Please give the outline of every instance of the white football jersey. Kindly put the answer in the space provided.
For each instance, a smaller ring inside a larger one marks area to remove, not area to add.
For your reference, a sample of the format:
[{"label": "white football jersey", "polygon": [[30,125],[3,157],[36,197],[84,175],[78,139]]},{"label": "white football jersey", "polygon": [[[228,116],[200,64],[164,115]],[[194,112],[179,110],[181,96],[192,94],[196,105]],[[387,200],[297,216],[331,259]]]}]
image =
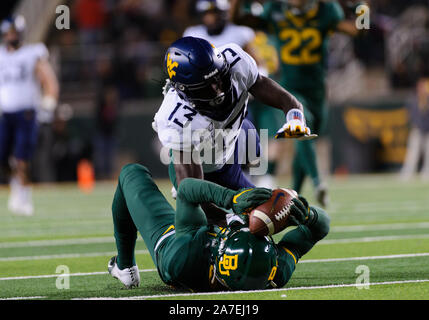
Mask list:
[{"label": "white football jersey", "polygon": [[[255,60],[237,45],[231,43],[218,48],[225,56],[231,67],[231,76],[235,105],[229,116],[223,121],[217,121],[200,114],[189,101],[183,98],[172,88],[168,90],[160,107],[154,118],[153,125],[163,146],[170,149],[188,152],[192,150],[202,151],[205,157],[201,157],[204,172],[212,172],[222,168],[225,163],[233,157],[236,143],[241,129],[242,124],[247,112],[247,104],[249,97],[248,91],[256,81],[259,73]],[[207,151],[211,149],[211,154]]]},{"label": "white football jersey", "polygon": [[0,109],[4,112],[15,112],[31,108],[35,108],[39,105],[41,97],[41,90],[40,85],[35,76],[35,67],[36,63],[39,59],[48,57],[48,51],[43,43],[24,45],[12,52],[7,51],[5,46],[0,46]]},{"label": "white football jersey", "polygon": [[238,45],[243,48],[245,46],[255,38],[255,32],[250,28],[246,26],[241,26],[229,23],[228,22],[221,34],[215,35],[209,35],[207,32],[207,28],[203,25],[189,26],[185,31],[183,35],[184,37],[187,36],[202,38],[206,40],[215,46],[219,47],[226,44],[233,43]]}]

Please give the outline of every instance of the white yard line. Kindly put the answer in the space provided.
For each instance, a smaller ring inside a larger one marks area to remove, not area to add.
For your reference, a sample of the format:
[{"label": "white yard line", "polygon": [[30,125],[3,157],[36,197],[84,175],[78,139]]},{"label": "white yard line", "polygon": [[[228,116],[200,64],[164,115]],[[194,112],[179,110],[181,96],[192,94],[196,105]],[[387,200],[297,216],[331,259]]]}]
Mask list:
[{"label": "white yard line", "polygon": [[[92,237],[90,238],[55,239],[49,240],[36,240],[13,242],[0,242],[0,249],[28,247],[43,247],[52,246],[73,245],[88,244],[111,243],[115,242],[113,237]],[[330,233],[339,232],[347,233],[348,232],[371,231],[394,230],[417,229],[429,229],[429,222],[422,222],[418,223],[400,223],[386,224],[364,225],[336,226],[330,228]],[[358,239],[369,239],[367,238],[355,238]],[[334,239],[340,241],[341,239]],[[334,241],[333,239],[328,241]]]},{"label": "white yard line", "polygon": [[[419,283],[424,283],[429,282],[429,279],[418,279],[416,280],[406,280],[396,281],[378,282],[366,284],[343,284],[333,285],[315,286],[293,287],[276,289],[264,290],[238,291],[203,292],[201,293],[181,293],[175,294],[155,295],[151,295],[127,297],[103,297],[81,298],[75,298],[71,300],[138,300],[162,298],[186,297],[197,296],[220,295],[230,295],[247,293],[261,293],[282,292],[287,291],[310,290],[324,289],[343,288],[354,287],[358,288],[363,285],[367,286],[388,285],[400,284]],[[0,298],[0,300],[21,300],[40,299],[44,299],[48,296],[31,296],[29,297],[22,297]]]},{"label": "white yard line", "polygon": [[[214,292],[192,293],[164,294],[166,295],[148,295],[144,296],[124,297],[119,298],[111,297],[77,298],[72,300],[139,300],[159,298],[176,297],[204,296],[211,295],[231,295],[238,294],[261,293],[282,292],[287,291],[304,290],[327,289],[336,288],[359,287],[364,285],[358,284],[352,283],[354,284],[343,284],[333,285],[315,286],[293,287],[276,289],[262,290],[238,291],[226,291]],[[423,279],[419,280],[406,280],[396,281],[378,282],[366,284],[365,285],[373,286],[378,285],[390,285],[397,284],[416,283],[420,283],[429,282],[429,279]]]},{"label": "white yard line", "polygon": [[340,239],[334,239],[322,240],[317,243],[317,245],[326,245],[344,243],[362,243],[366,242],[389,241],[399,240],[416,239],[425,239],[429,238],[429,234],[421,234],[419,235],[411,235],[389,236],[385,236],[363,237],[352,238]]},{"label": "white yard line", "polygon": [[[346,261],[367,260],[394,259],[405,258],[424,257],[429,256],[429,252],[425,253],[400,254],[394,255],[372,256],[355,257],[341,258],[319,259],[308,259],[301,260],[297,263],[315,263],[338,262]],[[0,281],[15,280],[30,279],[47,278],[51,278],[60,276],[64,276],[64,274],[52,274],[50,275],[40,275],[28,276],[8,277],[0,278]],[[86,273],[76,273],[68,274],[71,276],[89,276],[96,275],[107,274],[107,272],[90,272]],[[153,272],[158,271],[155,269],[144,269],[139,272]]]},{"label": "white yard line", "polygon": [[[118,254],[114,251],[109,252],[80,253],[59,254],[32,256],[0,257],[0,262],[20,261],[43,260],[55,259],[76,258],[88,257],[107,256],[112,256]],[[412,235],[390,236],[366,237],[355,238],[339,239],[335,239],[323,240],[318,243],[318,245],[326,245],[342,243],[359,243],[381,241],[403,240],[410,239],[425,239],[429,238],[429,235],[424,234],[422,235]],[[142,250],[136,250],[135,253],[138,254],[149,254],[149,252],[146,248]]]},{"label": "white yard line", "polygon": [[[62,277],[67,276],[67,275],[71,277],[78,276],[85,276],[102,275],[106,275],[109,273],[106,271],[101,271],[99,272],[75,273],[67,274],[62,273],[58,274],[43,275],[27,276],[8,277],[0,278],[0,281],[15,280],[37,279],[46,278],[56,278],[60,276]],[[140,273],[149,272],[154,272],[158,270],[156,269],[141,269],[143,270],[139,270]]]},{"label": "white yard line", "polygon": [[339,258],[317,259],[304,259],[299,261],[298,263],[314,263],[335,262],[349,261],[368,260],[393,259],[409,258],[420,257],[424,257],[429,256],[429,252],[428,253],[424,253],[402,254],[391,255],[375,256],[367,256],[357,257]]},{"label": "white yard line", "polygon": [[333,226],[330,228],[330,232],[349,232],[370,231],[393,230],[416,229],[424,229],[429,228],[429,222],[420,222],[418,223],[399,223],[385,224],[363,225],[337,226]]},{"label": "white yard line", "polygon": [[22,300],[39,299],[44,299],[48,297],[45,296],[32,296],[28,297],[18,297],[4,298],[0,298],[0,300]]},{"label": "white yard line", "polygon": [[[113,256],[118,254],[115,250],[111,252],[105,252],[85,253],[81,253],[59,254],[50,255],[32,256],[26,256],[8,257],[4,257],[0,258],[0,262],[20,261],[37,260],[61,259],[72,258],[92,257],[105,256]],[[149,250],[143,249],[145,250],[136,250],[135,253],[138,254],[149,254]]]},{"label": "white yard line", "polygon": [[83,244],[106,243],[112,243],[115,241],[113,237],[95,237],[93,238],[88,238],[66,239],[42,240],[27,241],[15,242],[6,242],[0,243],[0,248],[10,248],[31,247],[43,247],[50,246],[73,245]]}]

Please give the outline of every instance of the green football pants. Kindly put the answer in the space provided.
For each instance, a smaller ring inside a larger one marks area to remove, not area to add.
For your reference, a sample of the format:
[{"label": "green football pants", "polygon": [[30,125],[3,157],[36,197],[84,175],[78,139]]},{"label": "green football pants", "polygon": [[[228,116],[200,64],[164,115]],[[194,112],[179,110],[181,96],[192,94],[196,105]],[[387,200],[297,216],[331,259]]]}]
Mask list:
[{"label": "green football pants", "polygon": [[112,206],[112,211],[114,226],[114,234],[118,251],[118,266],[121,269],[135,265],[134,250],[137,237],[137,231],[140,233],[156,266],[155,247],[160,238],[167,230],[172,229],[175,221],[175,211],[162,194],[154,182],[148,169],[143,166],[136,164],[128,164],[122,169],[120,175]]}]

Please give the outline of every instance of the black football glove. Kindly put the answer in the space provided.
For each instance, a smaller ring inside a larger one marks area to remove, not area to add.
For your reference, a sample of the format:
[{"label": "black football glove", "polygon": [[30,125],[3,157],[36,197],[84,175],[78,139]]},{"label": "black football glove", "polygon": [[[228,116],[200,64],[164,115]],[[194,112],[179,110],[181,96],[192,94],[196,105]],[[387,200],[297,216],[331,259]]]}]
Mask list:
[{"label": "black football glove", "polygon": [[244,188],[246,189],[241,189],[236,192],[233,197],[231,201],[231,207],[235,214],[240,214],[245,212],[249,212],[252,209],[267,201],[271,198],[272,194],[272,190],[265,188]]},{"label": "black football glove", "polygon": [[310,208],[308,202],[304,197],[300,196],[297,197],[299,198],[296,198],[292,199],[293,204],[291,205],[289,218],[291,222],[291,225],[295,225],[296,226],[302,224],[306,224],[309,218],[310,212]]}]

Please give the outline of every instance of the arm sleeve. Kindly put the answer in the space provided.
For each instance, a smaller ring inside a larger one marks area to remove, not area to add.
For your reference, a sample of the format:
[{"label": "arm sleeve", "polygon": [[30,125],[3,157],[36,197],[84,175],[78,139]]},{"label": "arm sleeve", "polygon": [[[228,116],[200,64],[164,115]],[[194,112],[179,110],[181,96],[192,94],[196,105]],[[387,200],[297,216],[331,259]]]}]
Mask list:
[{"label": "arm sleeve", "polygon": [[234,191],[208,181],[192,178],[187,178],[180,182],[178,189],[176,207],[176,220],[175,224],[177,235],[187,233],[199,228],[208,223],[205,215],[199,204],[208,202],[213,203],[222,208],[229,209],[234,192]]}]

